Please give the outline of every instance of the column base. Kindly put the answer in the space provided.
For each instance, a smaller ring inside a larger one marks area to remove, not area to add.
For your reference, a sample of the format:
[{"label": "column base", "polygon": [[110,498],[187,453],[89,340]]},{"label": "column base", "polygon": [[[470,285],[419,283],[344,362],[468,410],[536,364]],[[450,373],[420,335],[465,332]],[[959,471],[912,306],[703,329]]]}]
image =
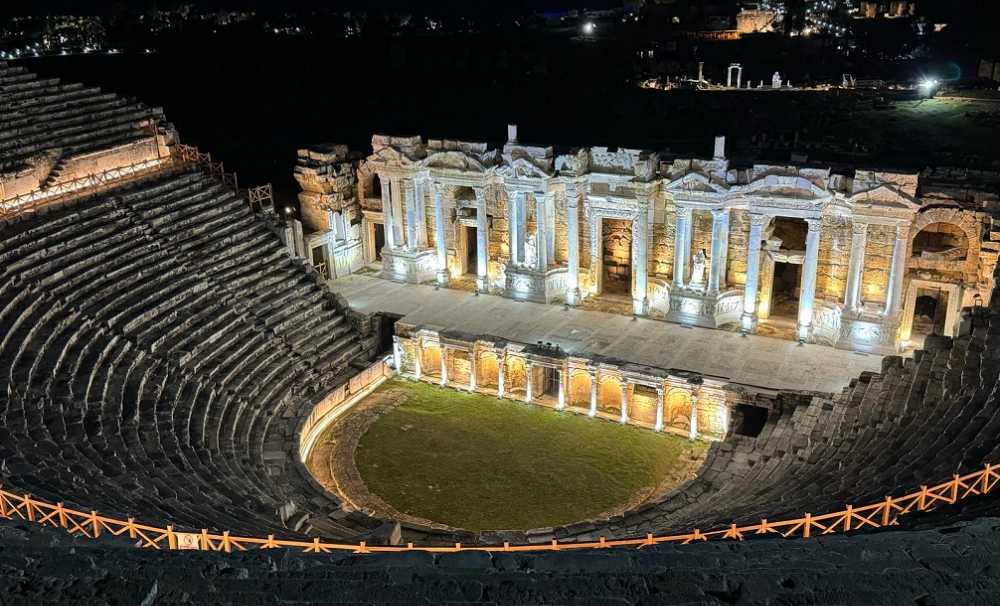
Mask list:
[{"label": "column base", "polygon": [[551,303],[562,299],[567,296],[567,271],[565,267],[553,267],[544,272],[535,269],[509,265],[505,269],[505,288],[502,296],[516,300],[543,303]]},{"label": "column base", "polygon": [[812,323],[798,323],[796,329],[796,335],[797,339],[801,342],[807,342],[811,339]]},{"label": "column base", "polygon": [[437,260],[435,251],[431,249],[417,250],[393,249],[385,248],[382,252],[382,261],[383,269],[379,276],[393,281],[411,283],[420,283],[436,279],[437,274]]},{"label": "column base", "polygon": [[571,288],[566,290],[565,299],[566,304],[572,306],[578,305],[581,299],[581,291],[577,288]]},{"label": "column base", "polygon": [[899,315],[893,316],[885,316],[872,310],[849,311],[845,310],[840,319],[839,336],[835,344],[835,348],[885,355],[890,355],[898,353],[899,345],[898,341],[899,325],[901,319]]},{"label": "column base", "polygon": [[447,270],[442,270],[437,273],[436,280],[438,285],[442,287],[446,287],[449,285],[450,277],[450,272]]},{"label": "column base", "polygon": [[703,293],[695,290],[685,289],[680,291],[671,290],[669,294],[669,304],[666,316],[667,321],[710,328],[717,328],[728,325],[732,326],[740,322],[740,311],[742,307],[743,292],[739,290]]},{"label": "column base", "polygon": [[756,314],[752,313],[748,313],[744,311],[740,318],[740,328],[742,333],[752,333],[756,331],[757,321]]},{"label": "column base", "polygon": [[645,296],[641,298],[633,298],[633,314],[636,316],[646,316],[648,313],[648,300]]},{"label": "column base", "polygon": [[476,288],[478,293],[488,294],[489,290],[488,283],[488,278],[485,276],[477,276],[476,281]]}]

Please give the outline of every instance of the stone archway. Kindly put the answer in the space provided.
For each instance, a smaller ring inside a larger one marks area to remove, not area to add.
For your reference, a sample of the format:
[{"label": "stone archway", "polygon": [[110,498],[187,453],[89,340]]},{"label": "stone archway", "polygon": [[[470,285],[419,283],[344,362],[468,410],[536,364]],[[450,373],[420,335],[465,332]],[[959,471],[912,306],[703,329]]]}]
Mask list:
[{"label": "stone archway", "polygon": [[585,409],[589,409],[592,384],[592,378],[589,372],[582,370],[574,370],[570,372],[568,384],[568,393],[567,406]]},{"label": "stone archway", "polygon": [[912,259],[914,255],[914,244],[918,236],[928,228],[937,224],[942,224],[953,226],[954,230],[964,234],[966,249],[964,253],[964,261],[960,261],[963,274],[974,277],[978,272],[978,265],[981,248],[981,223],[974,213],[968,212],[958,208],[932,208],[917,214],[911,227],[909,242],[907,248],[907,259]]},{"label": "stone archway", "polygon": [[492,351],[483,351],[478,354],[476,368],[476,385],[480,388],[492,390],[498,389],[499,369],[499,359],[496,353]]},{"label": "stone archway", "polygon": [[598,401],[597,405],[598,411],[610,415],[619,416],[621,413],[621,404],[623,384],[618,377],[612,375],[602,376],[599,381],[598,388]]},{"label": "stone archway", "polygon": [[676,388],[671,390],[666,394],[665,401],[664,422],[665,426],[680,429],[687,431],[690,426],[691,405],[692,401],[690,394],[685,390],[680,388]]}]

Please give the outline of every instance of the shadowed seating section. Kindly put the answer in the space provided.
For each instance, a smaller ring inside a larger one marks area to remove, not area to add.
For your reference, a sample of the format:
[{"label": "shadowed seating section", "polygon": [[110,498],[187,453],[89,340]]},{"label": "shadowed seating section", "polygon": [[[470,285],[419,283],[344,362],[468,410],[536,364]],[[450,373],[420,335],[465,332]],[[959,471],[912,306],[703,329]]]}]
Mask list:
[{"label": "shadowed seating section", "polygon": [[315,274],[293,260],[266,223],[251,214],[246,202],[200,171],[167,173],[37,217],[11,222],[0,229],[0,391],[0,461],[5,484],[44,498],[75,503],[110,514],[250,533],[321,531],[331,537],[357,538],[379,523],[364,516],[345,514],[336,502],[313,489],[295,467],[295,425],[313,402],[357,372],[349,363],[371,358],[377,345],[374,336],[361,336]]},{"label": "shadowed seating section", "polygon": [[0,171],[17,170],[26,166],[29,159],[43,152],[58,150],[59,159],[47,177],[49,183],[59,180],[62,161],[73,156],[106,149],[150,137],[149,119],[163,119],[160,108],[150,108],[136,101],[80,84],[65,84],[55,78],[41,78],[22,67],[0,63],[0,97],[3,103],[3,113],[0,117]]}]

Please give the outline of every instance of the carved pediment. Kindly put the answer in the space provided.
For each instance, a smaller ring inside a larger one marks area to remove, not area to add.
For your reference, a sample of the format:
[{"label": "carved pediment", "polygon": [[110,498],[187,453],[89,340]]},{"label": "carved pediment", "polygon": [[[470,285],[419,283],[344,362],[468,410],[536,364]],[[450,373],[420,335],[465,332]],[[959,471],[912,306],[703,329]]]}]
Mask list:
[{"label": "carved pediment", "polygon": [[666,184],[665,188],[667,192],[681,193],[704,194],[712,194],[714,193],[723,194],[727,192],[727,188],[720,184],[712,181],[709,177],[701,173],[695,172],[688,172],[682,176],[673,180]]},{"label": "carved pediment", "polygon": [[883,183],[866,190],[857,192],[849,197],[848,201],[853,205],[879,207],[917,211],[920,209],[920,205],[911,197],[891,185]]},{"label": "carved pediment", "polygon": [[490,166],[495,164],[489,154],[485,154],[481,157],[477,157],[467,152],[453,150],[433,153],[421,162],[422,166],[429,168],[440,168],[483,173]]},{"label": "carved pediment", "polygon": [[832,196],[831,192],[817,185],[811,181],[801,176],[769,174],[761,177],[741,187],[733,189],[747,195],[801,199],[808,201],[828,198]]},{"label": "carved pediment", "polygon": [[503,164],[495,168],[494,172],[499,176],[506,178],[546,178],[551,176],[551,166],[548,172],[525,157],[511,159],[505,156]]},{"label": "carved pediment", "polygon": [[395,148],[391,147],[382,147],[367,158],[367,162],[371,164],[386,166],[413,166],[418,162]]}]

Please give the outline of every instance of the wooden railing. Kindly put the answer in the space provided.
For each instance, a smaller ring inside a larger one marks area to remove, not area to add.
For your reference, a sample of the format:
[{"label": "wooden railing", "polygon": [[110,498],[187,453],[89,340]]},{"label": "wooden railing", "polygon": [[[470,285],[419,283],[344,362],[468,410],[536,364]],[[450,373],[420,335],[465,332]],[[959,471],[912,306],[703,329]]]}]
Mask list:
[{"label": "wooden railing", "polygon": [[177,531],[169,524],[165,528],[138,523],[132,518],[121,520],[100,515],[95,511],[80,511],[33,498],[29,495],[0,490],[0,518],[16,519],[63,529],[75,536],[95,538],[105,535],[126,536],[143,548],[160,549],[193,549],[230,552],[257,549],[290,548],[309,553],[348,551],[361,554],[412,551],[439,552],[475,551],[499,552],[559,551],[619,547],[641,548],[662,543],[687,544],[712,540],[742,540],[751,536],[771,535],[787,538],[798,537],[805,538],[896,525],[900,517],[913,512],[931,510],[942,505],[954,504],[966,498],[990,492],[1000,479],[1000,466],[987,465],[984,469],[961,476],[955,474],[951,480],[931,487],[921,486],[919,490],[900,497],[887,497],[881,501],[859,507],[848,506],[840,511],[818,515],[808,513],[799,518],[776,521],[762,519],[758,524],[742,525],[734,524],[707,532],[697,529],[681,534],[656,536],[652,534],[639,538],[562,543],[554,539],[546,544],[467,546],[457,543],[452,546],[424,546],[420,545],[392,546],[326,542],[319,538],[308,540],[276,539],[273,534],[266,537],[235,537],[227,531],[220,534],[203,529],[196,532]]}]

